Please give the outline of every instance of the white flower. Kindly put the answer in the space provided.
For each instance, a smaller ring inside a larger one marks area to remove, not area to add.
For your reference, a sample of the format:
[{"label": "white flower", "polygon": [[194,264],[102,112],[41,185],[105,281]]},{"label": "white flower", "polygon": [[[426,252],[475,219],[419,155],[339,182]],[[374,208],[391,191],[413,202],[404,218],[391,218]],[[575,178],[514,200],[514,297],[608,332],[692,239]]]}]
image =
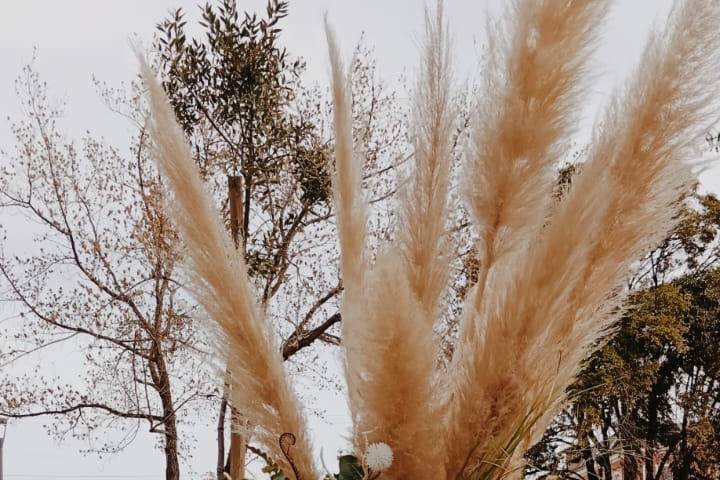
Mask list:
[{"label": "white flower", "polygon": [[365,463],[369,469],[375,472],[380,472],[386,470],[392,465],[393,459],[393,452],[390,447],[390,446],[384,443],[374,443],[369,445],[364,455]]}]

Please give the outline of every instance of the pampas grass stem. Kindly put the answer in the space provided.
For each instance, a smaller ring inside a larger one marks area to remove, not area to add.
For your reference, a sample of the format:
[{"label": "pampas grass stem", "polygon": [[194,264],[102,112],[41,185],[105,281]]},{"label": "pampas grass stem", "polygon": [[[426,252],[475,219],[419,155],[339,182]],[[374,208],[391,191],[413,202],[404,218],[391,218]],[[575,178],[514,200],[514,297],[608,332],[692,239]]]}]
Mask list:
[{"label": "pampas grass stem", "polygon": [[259,442],[286,473],[293,471],[280,449],[279,440],[284,433],[292,433],[297,439],[292,451],[292,457],[304,479],[319,478],[312,459],[312,451],[302,410],[289,384],[282,362],[282,358],[270,323],[259,312],[248,277],[244,260],[237,252],[224,228],[198,173],[182,131],[176,120],[165,93],[144,59],[140,57],[142,75],[148,90],[152,115],[151,130],[156,161],[173,195],[173,201],[169,209],[184,243],[189,264],[190,288],[214,323],[217,336],[218,359],[227,360],[231,402],[255,427],[254,438]]}]

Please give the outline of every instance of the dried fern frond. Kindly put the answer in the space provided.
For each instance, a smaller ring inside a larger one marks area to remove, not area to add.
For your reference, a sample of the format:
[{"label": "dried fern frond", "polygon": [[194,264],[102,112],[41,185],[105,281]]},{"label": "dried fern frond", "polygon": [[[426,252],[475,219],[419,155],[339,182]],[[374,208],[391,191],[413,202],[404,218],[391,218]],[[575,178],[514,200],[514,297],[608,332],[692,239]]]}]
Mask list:
[{"label": "dried fern frond", "polygon": [[617,317],[623,294],[623,282],[635,260],[661,240],[677,221],[680,200],[696,177],[689,164],[709,124],[716,120],[719,109],[707,90],[720,66],[720,40],[715,29],[720,19],[720,3],[713,0],[686,0],[674,9],[666,33],[652,39],[627,90],[616,97],[599,127],[589,161],[525,262],[516,267],[504,299],[489,308],[481,348],[465,349],[461,360],[462,382],[451,407],[451,419],[448,442],[470,443],[475,449],[466,467],[470,470],[488,458],[497,458],[499,445],[518,433],[514,423],[538,405],[542,414],[532,426],[521,431],[523,438],[514,452],[507,452],[509,470],[513,472],[525,449],[538,439],[565,400],[565,390],[580,370],[583,360],[596,348]]},{"label": "dried fern frond", "polygon": [[[302,410],[289,384],[282,362],[282,358],[270,323],[259,313],[248,277],[244,260],[235,249],[216,212],[200,178],[181,129],[164,92],[145,60],[139,54],[143,79],[148,89],[152,118],[150,127],[156,161],[172,193],[173,200],[168,209],[185,244],[191,288],[195,297],[213,321],[217,335],[218,360],[226,361],[230,374],[227,380],[231,387],[231,402],[255,427],[255,438],[287,473],[293,471],[282,452],[279,443],[280,436],[288,431],[296,437],[296,443],[292,450],[292,457],[303,478],[319,478],[312,459],[312,451]],[[220,376],[224,376],[224,371],[219,369]]]}]

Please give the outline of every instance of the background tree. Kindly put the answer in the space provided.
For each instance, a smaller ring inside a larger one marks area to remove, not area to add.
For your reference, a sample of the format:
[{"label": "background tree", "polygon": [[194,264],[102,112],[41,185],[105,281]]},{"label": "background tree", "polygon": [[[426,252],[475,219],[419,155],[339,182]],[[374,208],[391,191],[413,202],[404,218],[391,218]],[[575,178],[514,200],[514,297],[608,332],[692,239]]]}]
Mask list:
[{"label": "background tree", "polygon": [[[186,412],[201,408],[216,387],[206,382],[202,358],[204,343],[193,322],[193,308],[180,293],[175,268],[177,262],[176,235],[164,213],[163,194],[155,168],[148,156],[148,142],[139,89],[124,99],[116,92],[105,91],[105,99],[134,121],[135,130],[127,155],[88,134],[78,142],[66,139],[57,125],[63,110],[54,107],[37,73],[28,65],[15,85],[27,116],[12,124],[16,144],[8,166],[0,172],[0,207],[4,216],[21,215],[0,259],[0,275],[7,298],[19,308],[20,316],[10,323],[0,353],[3,375],[0,415],[19,418],[47,415],[57,416],[52,428],[59,437],[69,434],[89,440],[91,451],[114,452],[129,444],[143,425],[160,437],[166,464],[165,479],[179,479],[180,437],[177,426],[193,419]],[[40,364],[31,369],[34,354],[46,351],[61,356],[66,377],[50,378]],[[36,233],[30,243],[20,235],[25,230]]]},{"label": "background tree", "polygon": [[628,287],[636,290],[628,299],[626,313],[615,336],[590,359],[587,366],[572,388],[572,402],[546,433],[543,441],[530,452],[530,472],[576,479],[578,464],[583,466],[589,479],[612,479],[611,461],[614,456],[621,457],[625,479],[642,475],[649,479],[661,479],[665,469],[671,469],[674,478],[717,479],[720,447],[720,378],[718,374],[719,293],[720,277],[717,237],[720,230],[720,201],[714,196],[697,194],[692,199],[683,221],[658,249],[648,255]]}]

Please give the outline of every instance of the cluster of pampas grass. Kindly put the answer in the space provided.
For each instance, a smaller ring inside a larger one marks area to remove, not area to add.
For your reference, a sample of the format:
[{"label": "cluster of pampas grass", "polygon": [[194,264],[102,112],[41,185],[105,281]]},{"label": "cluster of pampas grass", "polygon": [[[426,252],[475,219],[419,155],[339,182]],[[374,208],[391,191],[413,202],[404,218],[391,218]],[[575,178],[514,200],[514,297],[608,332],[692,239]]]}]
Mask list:
[{"label": "cluster of pampas grass", "polygon": [[[450,51],[442,10],[428,16],[423,58],[416,90],[413,129],[414,167],[399,200],[401,213],[397,239],[382,247],[373,263],[366,251],[367,210],[362,191],[362,161],[352,142],[350,85],[331,30],[327,27],[335,111],[335,165],[334,190],[344,289],[341,308],[346,377],[356,453],[360,456],[370,444],[385,443],[393,450],[393,462],[382,478],[431,480],[519,476],[524,451],[539,437],[566,400],[566,391],[585,359],[612,329],[624,294],[623,282],[635,261],[675,225],[682,199],[696,178],[695,149],[719,110],[711,87],[720,66],[720,2],[714,0],[676,1],[664,33],[652,36],[628,86],[618,92],[597,127],[589,158],[566,198],[557,205],[551,201],[555,167],[571,134],[585,91],[587,62],[609,4],[603,0],[515,0],[493,32],[484,91],[480,96],[466,156],[465,197],[477,230],[482,263],[477,284],[467,298],[454,357],[447,372],[437,359],[438,345],[434,333],[448,276],[446,235],[451,141],[456,112],[452,109]],[[273,332],[256,305],[242,258],[238,257],[209,201],[162,89],[143,62],[143,74],[150,93],[156,159],[175,197],[171,210],[186,245],[194,292],[216,325],[230,373],[232,402],[256,428],[255,438],[287,473],[305,479],[318,478],[303,414],[285,374]],[[290,466],[278,440],[287,432],[295,437]]]},{"label": "cluster of pampas grass", "polygon": [[[441,8],[437,9],[435,22],[427,18],[425,53],[417,88],[413,137],[415,167],[406,192],[402,193],[402,227],[398,241],[382,247],[373,266],[366,264],[362,231],[367,221],[361,190],[361,160],[352,154],[349,116],[350,96],[332,32],[328,29],[328,40],[332,67],[336,141],[336,171],[335,192],[345,292],[341,308],[346,377],[351,414],[354,421],[354,443],[361,452],[370,444],[382,442],[392,445],[395,460],[386,475],[399,478],[441,478],[444,474],[443,449],[437,447],[437,439],[442,436],[440,410],[429,408],[435,400],[432,378],[437,352],[433,331],[439,300],[446,282],[448,262],[441,259],[441,247],[447,215],[446,210],[453,119],[450,95],[449,54]],[[348,232],[353,232],[358,236],[350,239]]]}]

